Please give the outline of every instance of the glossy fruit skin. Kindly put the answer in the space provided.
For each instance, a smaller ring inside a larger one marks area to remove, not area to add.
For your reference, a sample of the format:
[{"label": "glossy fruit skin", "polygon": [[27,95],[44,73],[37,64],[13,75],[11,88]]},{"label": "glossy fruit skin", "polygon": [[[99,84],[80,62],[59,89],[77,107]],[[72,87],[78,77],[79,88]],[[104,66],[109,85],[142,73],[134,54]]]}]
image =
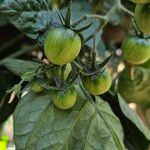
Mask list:
[{"label": "glossy fruit skin", "polygon": [[112,81],[111,75],[109,71],[106,69],[102,74],[97,76],[97,77],[93,79],[92,76],[84,76],[82,77],[82,81],[83,85],[88,92],[93,95],[99,95],[104,93],[108,91],[111,85]]},{"label": "glossy fruit skin", "polygon": [[139,29],[145,34],[150,34],[150,4],[137,4],[135,10],[135,17],[136,23]]},{"label": "glossy fruit skin", "polygon": [[121,95],[128,103],[132,103],[132,102],[140,104],[141,103],[145,103],[150,102],[150,85],[149,87],[150,79],[150,69],[146,69],[141,67],[135,67],[135,70],[133,75],[133,79],[131,78],[129,69],[127,66],[124,71],[120,73],[118,84],[118,90]]},{"label": "glossy fruit skin", "polygon": [[74,88],[70,88],[72,89],[69,89],[61,91],[57,91],[53,92],[51,97],[55,106],[58,108],[65,110],[70,108],[74,106],[76,102],[77,97],[77,93],[75,89]]},{"label": "glossy fruit skin", "polygon": [[144,3],[142,4],[149,3],[150,3],[150,0],[129,0],[132,2],[137,3],[142,3],[140,4]]},{"label": "glossy fruit skin", "polygon": [[150,40],[146,39],[144,39],[134,36],[136,37],[130,36],[126,38],[123,42],[121,48],[123,52],[123,59],[127,62],[134,65],[137,65],[145,63],[150,57]]},{"label": "glossy fruit skin", "polygon": [[31,90],[38,93],[38,92],[42,92],[43,91],[43,87],[39,84],[36,82],[34,82],[31,87]]},{"label": "glossy fruit skin", "polygon": [[56,28],[51,31],[50,31],[45,40],[44,47],[44,51],[46,56],[49,60],[49,61],[53,63],[53,64],[62,65],[72,62],[78,55],[80,51],[81,47],[81,40],[78,34],[73,31],[73,30],[65,28]]},{"label": "glossy fruit skin", "polygon": [[[61,70],[60,66],[56,66],[52,68],[46,72],[47,77],[50,79],[53,77],[61,78]],[[66,68],[64,72],[64,80],[66,80],[68,76],[72,69],[71,65],[69,62],[66,66]]]}]

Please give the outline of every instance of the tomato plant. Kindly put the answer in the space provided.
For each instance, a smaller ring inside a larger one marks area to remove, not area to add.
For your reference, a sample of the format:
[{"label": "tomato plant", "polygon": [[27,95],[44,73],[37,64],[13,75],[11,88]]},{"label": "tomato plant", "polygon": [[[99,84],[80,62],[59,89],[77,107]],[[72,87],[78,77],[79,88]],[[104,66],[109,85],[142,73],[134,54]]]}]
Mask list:
[{"label": "tomato plant", "polygon": [[150,23],[149,10],[150,0],[81,0],[0,0],[0,84],[0,142],[2,133],[1,128],[10,116],[13,115],[14,140],[10,142],[19,150],[30,149],[42,150],[46,149],[82,150],[147,150],[150,144],[150,120],[149,116],[150,104],[150,88],[149,84],[150,78],[150,68],[149,64],[150,58]]}]

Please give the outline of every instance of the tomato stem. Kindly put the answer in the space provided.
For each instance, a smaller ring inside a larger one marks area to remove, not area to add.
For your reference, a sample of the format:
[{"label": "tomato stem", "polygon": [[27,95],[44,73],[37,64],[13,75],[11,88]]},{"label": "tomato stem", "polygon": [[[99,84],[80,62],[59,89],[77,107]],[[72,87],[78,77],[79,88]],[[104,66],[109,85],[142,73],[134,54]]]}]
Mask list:
[{"label": "tomato stem", "polygon": [[134,31],[136,36],[138,36],[140,31],[139,30],[134,19],[132,19],[132,23]]},{"label": "tomato stem", "polygon": [[72,4],[71,0],[70,2],[67,9],[65,20],[65,26],[70,28],[71,26],[71,2]]},{"label": "tomato stem", "polygon": [[65,84],[64,83],[64,75],[66,67],[66,65],[62,65],[64,66],[61,66],[61,85]]},{"label": "tomato stem", "polygon": [[88,15],[86,14],[84,15],[78,20],[71,25],[73,28],[80,24],[80,23],[89,19],[94,19],[92,18],[102,20],[107,20],[107,17],[100,15],[95,14],[91,15]]},{"label": "tomato stem", "polygon": [[119,9],[120,8],[125,12],[131,16],[131,17],[135,17],[134,13],[127,9],[120,3],[118,5]]},{"label": "tomato stem", "polygon": [[93,45],[92,58],[92,67],[91,65],[92,68],[90,69],[95,70],[96,68],[96,63],[95,65],[96,59],[96,36],[94,36],[93,39]]}]

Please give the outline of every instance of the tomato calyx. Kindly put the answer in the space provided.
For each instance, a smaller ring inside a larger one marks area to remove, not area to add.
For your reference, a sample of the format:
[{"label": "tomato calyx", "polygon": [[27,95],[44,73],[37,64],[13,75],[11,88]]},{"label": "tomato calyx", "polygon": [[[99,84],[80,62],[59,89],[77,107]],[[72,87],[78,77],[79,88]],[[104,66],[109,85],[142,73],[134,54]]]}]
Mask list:
[{"label": "tomato calyx", "polygon": [[46,65],[39,69],[38,74],[35,76],[34,81],[35,81],[45,89],[48,90],[53,90],[57,91],[71,88],[74,84],[79,74],[77,70],[75,69],[71,69],[71,64],[67,64],[67,65],[60,66],[56,65],[52,65],[48,66]]},{"label": "tomato calyx", "polygon": [[71,0],[70,3],[69,2],[67,9],[66,14],[64,17],[62,14],[56,7],[55,10],[59,18],[61,23],[63,26],[64,27],[72,30],[79,35],[81,39],[82,45],[84,44],[84,38],[81,32],[82,32],[88,29],[92,26],[94,22],[88,24],[79,28],[75,28],[77,27],[70,23],[72,22],[71,19],[72,15],[71,6]]},{"label": "tomato calyx", "polygon": [[74,65],[79,69],[81,74],[84,76],[92,76],[96,77],[94,76],[99,76],[99,74],[101,74],[105,69],[106,64],[109,62],[113,55],[112,53],[110,56],[109,56],[104,60],[102,62],[96,61],[96,53],[92,51],[91,54],[90,61],[89,61],[86,63],[85,63],[79,58],[78,58],[74,61],[73,62]]}]

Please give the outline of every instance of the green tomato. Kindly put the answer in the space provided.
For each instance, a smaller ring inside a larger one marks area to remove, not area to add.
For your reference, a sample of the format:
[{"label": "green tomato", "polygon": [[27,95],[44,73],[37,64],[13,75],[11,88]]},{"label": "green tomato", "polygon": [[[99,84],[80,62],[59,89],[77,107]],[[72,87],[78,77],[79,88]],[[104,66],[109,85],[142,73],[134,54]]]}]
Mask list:
[{"label": "green tomato", "polygon": [[[61,76],[61,70],[60,66],[56,66],[52,68],[46,72],[47,77],[50,79],[53,77],[55,77],[60,78]],[[70,72],[71,72],[72,68],[70,63],[69,62],[66,66],[66,68],[64,72],[64,80],[66,80],[67,79]]]},{"label": "green tomato", "polygon": [[150,0],[130,0],[131,2],[138,3],[144,3],[142,4],[146,3],[150,3]]},{"label": "green tomato", "polygon": [[39,84],[36,82],[35,81],[31,87],[31,90],[38,93],[39,92],[43,91],[43,87]]},{"label": "green tomato", "polygon": [[119,93],[120,93],[125,100],[129,103],[133,102],[138,103],[149,102],[150,100],[150,85],[149,87],[150,79],[150,70],[140,67],[135,67],[135,69],[132,75],[133,77],[131,78],[130,70],[127,66],[123,72],[122,71],[119,77],[118,88]]},{"label": "green tomato", "polygon": [[53,64],[62,65],[72,62],[78,55],[80,51],[81,47],[81,39],[78,34],[73,31],[73,30],[65,28],[56,28],[51,31],[50,31],[45,40],[44,47],[44,51],[46,56],[49,60],[49,61],[53,63]]},{"label": "green tomato", "polygon": [[85,88],[89,93],[93,95],[97,95],[102,94],[108,91],[111,85],[112,81],[111,75],[109,71],[107,70],[106,70],[100,75],[99,75],[95,78],[94,78],[91,76],[83,76],[82,78],[82,82]]},{"label": "green tomato", "polygon": [[77,98],[77,93],[75,89],[74,88],[70,88],[72,89],[69,89],[61,91],[56,91],[52,93],[52,97],[51,95],[54,105],[58,108],[63,109],[65,109],[63,110],[68,109],[74,106]]},{"label": "green tomato", "polygon": [[138,28],[145,34],[150,34],[150,4],[137,4],[135,10],[135,18]]},{"label": "green tomato", "polygon": [[150,40],[146,39],[144,39],[137,37],[130,36],[128,37],[123,41],[122,45],[123,57],[124,60],[129,63],[132,64],[136,65],[141,64],[147,61],[150,57]]}]

